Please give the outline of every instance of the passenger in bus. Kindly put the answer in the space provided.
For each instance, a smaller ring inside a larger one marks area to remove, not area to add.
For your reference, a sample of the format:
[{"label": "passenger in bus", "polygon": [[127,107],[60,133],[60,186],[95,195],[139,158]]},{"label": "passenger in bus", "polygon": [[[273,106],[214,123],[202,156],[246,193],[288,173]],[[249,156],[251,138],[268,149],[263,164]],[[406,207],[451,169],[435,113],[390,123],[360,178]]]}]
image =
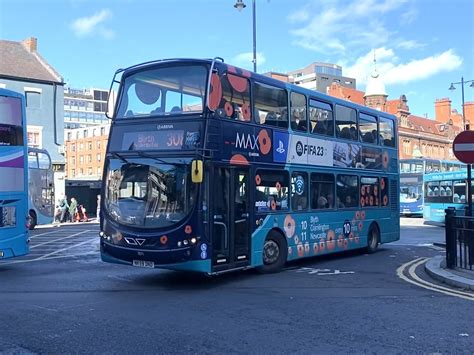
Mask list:
[{"label": "passenger in bus", "polygon": [[324,209],[330,207],[328,206],[328,202],[327,200],[324,196],[320,196],[317,201],[317,208],[320,209]]}]

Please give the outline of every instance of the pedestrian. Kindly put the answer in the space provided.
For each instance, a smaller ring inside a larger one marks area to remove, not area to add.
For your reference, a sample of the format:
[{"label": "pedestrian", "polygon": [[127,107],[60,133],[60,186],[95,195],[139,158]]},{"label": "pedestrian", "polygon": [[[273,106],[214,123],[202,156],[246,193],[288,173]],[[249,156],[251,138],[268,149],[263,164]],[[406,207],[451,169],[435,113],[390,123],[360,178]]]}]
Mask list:
[{"label": "pedestrian", "polygon": [[98,222],[100,218],[100,209],[101,199],[101,195],[99,195],[101,194],[97,195],[97,201],[96,216]]},{"label": "pedestrian", "polygon": [[70,221],[73,222],[77,221],[76,220],[77,208],[78,204],[76,199],[73,196],[71,199],[71,202],[69,206]]},{"label": "pedestrian", "polygon": [[64,195],[59,204],[61,211],[60,219],[60,223],[64,223],[66,220],[69,207],[67,200],[67,196],[65,195]]}]

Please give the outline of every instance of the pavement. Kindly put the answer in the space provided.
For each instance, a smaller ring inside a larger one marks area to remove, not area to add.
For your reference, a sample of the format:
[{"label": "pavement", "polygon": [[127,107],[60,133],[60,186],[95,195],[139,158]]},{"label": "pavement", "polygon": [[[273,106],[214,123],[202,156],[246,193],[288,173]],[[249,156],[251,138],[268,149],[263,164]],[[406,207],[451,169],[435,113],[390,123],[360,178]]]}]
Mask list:
[{"label": "pavement", "polygon": [[454,269],[447,269],[446,264],[445,257],[441,255],[431,258],[425,265],[425,269],[428,274],[435,279],[439,281],[448,285],[463,289],[474,290],[474,270],[468,270],[456,268]]}]

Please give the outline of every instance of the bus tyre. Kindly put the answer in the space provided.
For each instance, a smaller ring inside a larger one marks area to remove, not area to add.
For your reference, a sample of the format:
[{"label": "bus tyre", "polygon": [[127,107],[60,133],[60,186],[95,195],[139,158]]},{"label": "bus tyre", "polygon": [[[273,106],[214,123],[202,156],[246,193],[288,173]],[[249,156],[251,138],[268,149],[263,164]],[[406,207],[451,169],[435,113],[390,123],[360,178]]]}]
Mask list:
[{"label": "bus tyre", "polygon": [[379,243],[380,243],[380,235],[378,227],[375,225],[371,225],[370,230],[369,228],[368,239],[367,252],[370,254],[374,253],[377,251]]},{"label": "bus tyre", "polygon": [[264,243],[262,255],[263,261],[263,265],[256,269],[261,273],[275,273],[280,271],[286,263],[288,251],[285,238],[279,233],[275,231],[270,231],[266,238]]},{"label": "bus tyre", "polygon": [[37,224],[37,217],[34,211],[29,211],[29,227],[28,225],[29,230],[33,230]]}]

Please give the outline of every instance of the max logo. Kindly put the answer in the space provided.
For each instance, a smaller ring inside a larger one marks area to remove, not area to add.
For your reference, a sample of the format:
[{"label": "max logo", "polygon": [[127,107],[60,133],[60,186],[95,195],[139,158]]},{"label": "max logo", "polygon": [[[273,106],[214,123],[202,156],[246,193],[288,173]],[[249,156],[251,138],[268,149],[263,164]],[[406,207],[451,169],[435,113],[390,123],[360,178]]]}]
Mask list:
[{"label": "max logo", "polygon": [[255,151],[260,151],[261,154],[266,155],[270,152],[272,144],[267,130],[262,129],[257,136],[252,134],[248,134],[244,133],[240,134],[237,132],[236,136],[235,147],[241,149]]}]

